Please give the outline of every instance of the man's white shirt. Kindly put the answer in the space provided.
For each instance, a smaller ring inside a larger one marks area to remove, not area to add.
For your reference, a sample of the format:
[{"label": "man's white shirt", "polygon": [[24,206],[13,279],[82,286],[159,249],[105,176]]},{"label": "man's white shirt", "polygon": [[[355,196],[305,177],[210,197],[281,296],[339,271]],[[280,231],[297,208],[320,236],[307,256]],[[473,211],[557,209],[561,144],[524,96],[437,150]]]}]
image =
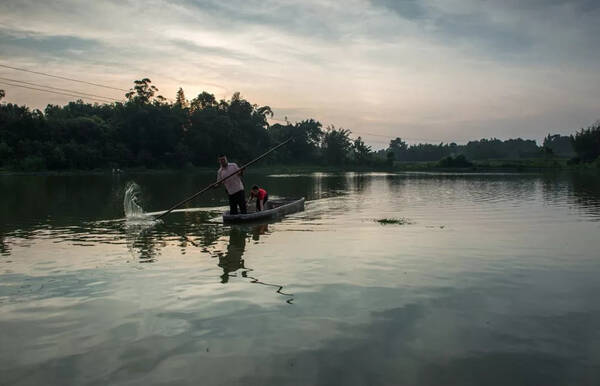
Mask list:
[{"label": "man's white shirt", "polygon": [[[244,189],[243,183],[239,174],[238,174],[230,178],[229,178],[223,182],[227,192],[230,195],[234,194]],[[222,167],[218,170],[217,175],[218,180],[226,177],[240,170],[240,169],[236,163],[230,162],[226,168]]]}]

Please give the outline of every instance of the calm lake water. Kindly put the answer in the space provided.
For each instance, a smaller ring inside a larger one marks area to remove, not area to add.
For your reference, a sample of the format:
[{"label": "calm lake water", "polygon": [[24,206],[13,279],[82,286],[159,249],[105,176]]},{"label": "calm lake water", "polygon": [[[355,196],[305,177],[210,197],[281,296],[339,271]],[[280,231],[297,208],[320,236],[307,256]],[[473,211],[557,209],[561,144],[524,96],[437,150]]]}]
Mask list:
[{"label": "calm lake water", "polygon": [[[246,175],[246,186],[257,182],[267,188],[271,197],[306,196],[306,210],[274,223],[245,226],[224,226],[219,217],[226,203],[223,191],[211,191],[157,225],[124,220],[123,197],[126,184],[134,180],[141,188],[141,201],[146,212],[161,211],[213,181],[214,174],[162,174],[106,176],[0,176],[0,385],[137,385],[160,384],[222,385],[600,385],[600,178],[589,175],[494,174],[366,174]],[[405,219],[404,225],[382,225],[374,220],[385,218]]]}]

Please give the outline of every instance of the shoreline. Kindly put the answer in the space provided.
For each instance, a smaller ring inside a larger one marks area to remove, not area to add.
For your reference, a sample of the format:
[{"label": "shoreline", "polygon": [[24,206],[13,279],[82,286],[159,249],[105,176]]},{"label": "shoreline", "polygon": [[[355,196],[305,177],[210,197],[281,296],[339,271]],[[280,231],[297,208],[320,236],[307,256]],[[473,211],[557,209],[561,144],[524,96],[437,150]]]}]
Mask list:
[{"label": "shoreline", "polygon": [[[464,167],[439,167],[436,162],[397,162],[392,166],[383,167],[355,166],[289,165],[279,165],[261,166],[249,169],[247,173],[293,174],[326,173],[337,173],[356,172],[361,173],[378,172],[397,173],[401,172],[482,173],[509,172],[515,173],[526,172],[600,172],[600,167],[594,163],[573,165],[567,165],[565,160],[491,160],[489,161],[474,161],[472,166]],[[81,170],[82,169],[60,170],[24,171],[5,169],[0,169],[0,176],[53,176],[98,175],[152,174],[189,173],[211,173],[217,170],[216,164],[214,168],[204,166],[189,168],[155,168],[151,169],[138,167],[121,169],[117,174],[111,168],[103,169]]]}]

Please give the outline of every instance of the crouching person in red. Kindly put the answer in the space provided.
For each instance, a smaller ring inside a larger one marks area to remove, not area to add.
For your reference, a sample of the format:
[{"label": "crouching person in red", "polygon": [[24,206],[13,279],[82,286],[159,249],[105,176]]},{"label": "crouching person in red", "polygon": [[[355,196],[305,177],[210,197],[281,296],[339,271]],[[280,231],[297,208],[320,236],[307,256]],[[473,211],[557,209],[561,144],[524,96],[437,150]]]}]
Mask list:
[{"label": "crouching person in red", "polygon": [[250,201],[254,198],[256,198],[256,211],[263,211],[266,207],[266,203],[268,200],[268,194],[266,190],[262,188],[260,188],[256,185],[254,185],[250,191],[250,195],[248,201]]}]

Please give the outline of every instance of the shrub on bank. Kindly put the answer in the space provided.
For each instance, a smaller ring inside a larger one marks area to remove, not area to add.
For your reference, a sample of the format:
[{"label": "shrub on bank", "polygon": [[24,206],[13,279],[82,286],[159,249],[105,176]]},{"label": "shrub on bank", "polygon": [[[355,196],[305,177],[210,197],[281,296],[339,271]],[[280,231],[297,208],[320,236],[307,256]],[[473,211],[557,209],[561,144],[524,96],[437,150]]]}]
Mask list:
[{"label": "shrub on bank", "polygon": [[461,154],[455,157],[449,156],[442,159],[438,162],[437,166],[440,167],[463,168],[472,167],[473,163],[468,160],[465,156]]},{"label": "shrub on bank", "polygon": [[579,159],[584,162],[592,162],[600,156],[600,121],[594,125],[586,129],[582,129],[573,135],[571,137],[571,141]]}]

